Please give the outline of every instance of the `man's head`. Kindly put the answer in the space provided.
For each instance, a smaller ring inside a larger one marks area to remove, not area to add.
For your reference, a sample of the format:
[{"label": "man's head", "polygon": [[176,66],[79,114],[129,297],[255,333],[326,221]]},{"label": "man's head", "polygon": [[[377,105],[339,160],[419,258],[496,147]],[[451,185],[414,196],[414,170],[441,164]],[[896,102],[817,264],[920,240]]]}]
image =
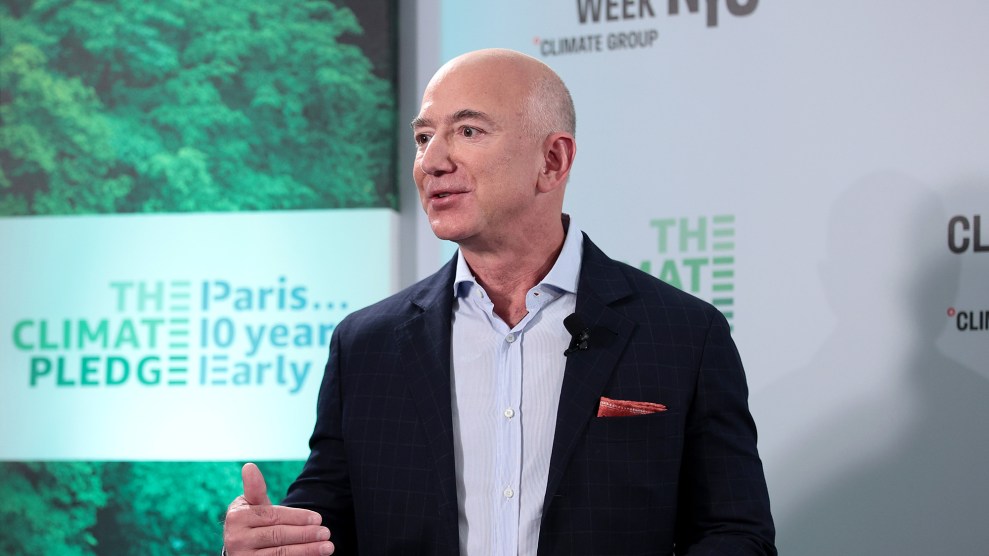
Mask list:
[{"label": "man's head", "polygon": [[510,50],[492,49],[467,53],[448,62],[433,76],[424,93],[420,113],[412,123],[417,149],[414,173],[422,204],[436,235],[476,249],[493,249],[502,243],[530,234],[539,234],[546,226],[559,225],[564,190],[576,149],[574,138],[575,120],[572,100],[562,81],[548,66],[528,56]]}]

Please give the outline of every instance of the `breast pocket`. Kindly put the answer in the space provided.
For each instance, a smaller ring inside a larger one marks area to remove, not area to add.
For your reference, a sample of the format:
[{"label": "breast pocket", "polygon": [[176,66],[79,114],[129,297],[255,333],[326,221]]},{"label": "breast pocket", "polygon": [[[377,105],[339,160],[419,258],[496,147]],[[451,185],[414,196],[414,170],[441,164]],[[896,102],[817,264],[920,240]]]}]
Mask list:
[{"label": "breast pocket", "polygon": [[594,516],[598,522],[607,522],[610,531],[647,531],[657,526],[655,514],[641,509],[672,507],[675,503],[682,457],[683,435],[683,418],[679,412],[667,411],[642,416],[592,418],[582,444],[571,463],[569,476],[572,480],[567,491],[573,493],[573,504],[588,508],[601,508]]},{"label": "breast pocket", "polygon": [[588,441],[594,443],[633,443],[675,439],[682,436],[683,428],[680,412],[670,411],[649,414],[624,417],[593,417],[586,432]]}]

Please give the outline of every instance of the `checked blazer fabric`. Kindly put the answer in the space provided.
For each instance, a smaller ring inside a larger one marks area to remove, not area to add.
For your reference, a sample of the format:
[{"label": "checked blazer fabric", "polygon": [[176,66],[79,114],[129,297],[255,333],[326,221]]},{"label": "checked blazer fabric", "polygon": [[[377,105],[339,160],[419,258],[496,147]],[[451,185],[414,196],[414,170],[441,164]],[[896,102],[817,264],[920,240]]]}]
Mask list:
[{"label": "checked blazer fabric", "polygon": [[[539,555],[775,555],[773,525],[763,471],[756,448],[756,430],[747,406],[747,389],[741,364],[724,317],[713,307],[627,265],[609,259],[586,236],[575,311],[592,331],[588,349],[571,354],[567,361],[556,426],[538,547]],[[340,554],[459,554],[457,492],[453,444],[450,369],[454,258],[434,275],[389,298],[349,315],[335,330],[317,404],[317,421],[310,442],[311,455],[282,504],[319,511]],[[630,417],[596,417],[601,397],[664,404],[667,411]]]}]

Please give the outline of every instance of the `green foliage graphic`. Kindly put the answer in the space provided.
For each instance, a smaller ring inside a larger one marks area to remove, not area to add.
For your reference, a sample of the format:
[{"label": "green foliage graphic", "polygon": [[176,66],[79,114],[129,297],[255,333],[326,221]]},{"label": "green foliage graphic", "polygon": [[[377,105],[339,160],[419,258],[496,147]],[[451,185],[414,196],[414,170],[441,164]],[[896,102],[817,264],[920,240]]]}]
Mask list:
[{"label": "green foliage graphic", "polygon": [[[218,554],[222,541],[222,523],[227,505],[242,491],[239,462],[0,462],[0,536],[0,554],[105,555],[124,556]],[[267,482],[270,496],[276,502],[301,470],[303,461],[258,462]]]},{"label": "green foliage graphic", "polygon": [[57,554],[69,556],[93,554],[97,541],[90,530],[96,525],[98,511],[107,504],[107,498],[98,464],[88,462],[56,463],[0,463],[0,521],[3,525],[0,535],[0,554]]},{"label": "green foliage graphic", "polygon": [[360,48],[342,41],[364,33],[352,11],[321,0],[269,1],[145,0],[36,0],[0,4],[0,215],[215,211],[396,206],[393,170],[395,108],[393,83],[378,76]]}]

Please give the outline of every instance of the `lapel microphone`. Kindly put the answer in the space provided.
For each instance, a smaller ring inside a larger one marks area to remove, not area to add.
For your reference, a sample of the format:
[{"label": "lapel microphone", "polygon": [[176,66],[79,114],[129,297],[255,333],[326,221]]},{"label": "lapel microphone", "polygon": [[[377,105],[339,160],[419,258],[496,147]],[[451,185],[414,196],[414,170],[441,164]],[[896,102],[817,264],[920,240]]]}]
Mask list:
[{"label": "lapel microphone", "polygon": [[564,319],[563,324],[572,337],[569,347],[564,351],[564,355],[567,356],[578,351],[587,350],[590,337],[590,330],[575,312]]}]

